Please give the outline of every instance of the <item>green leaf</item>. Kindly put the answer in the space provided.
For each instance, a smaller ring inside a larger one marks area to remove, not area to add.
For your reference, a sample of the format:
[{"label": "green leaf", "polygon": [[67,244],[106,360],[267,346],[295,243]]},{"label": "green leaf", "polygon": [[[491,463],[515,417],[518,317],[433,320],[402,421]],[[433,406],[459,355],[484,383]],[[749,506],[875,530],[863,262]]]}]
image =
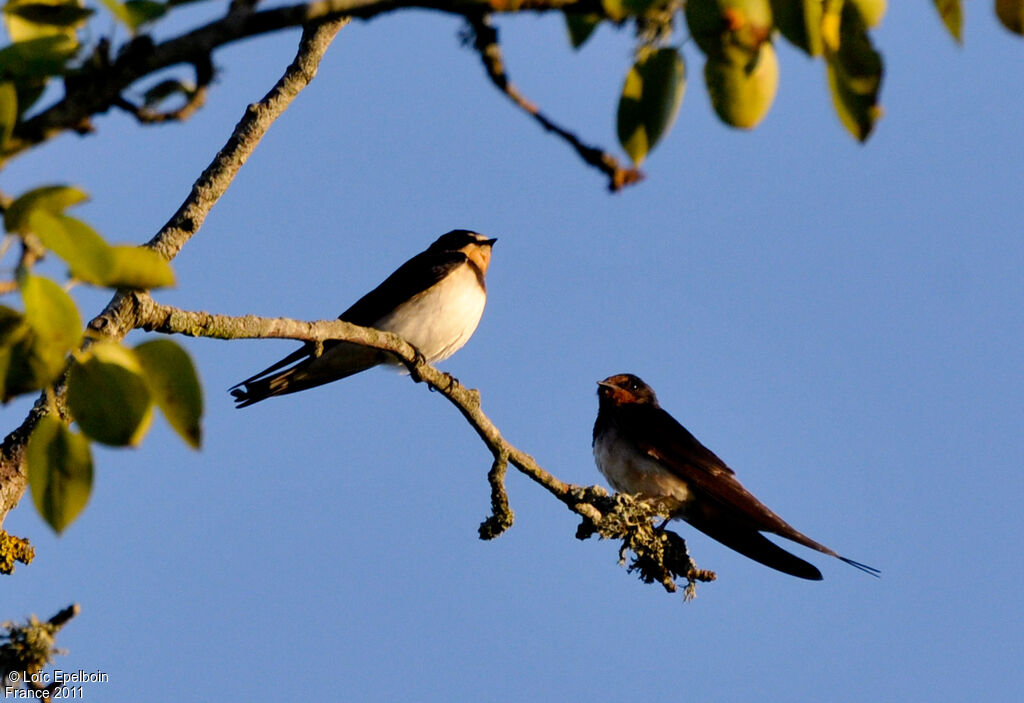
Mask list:
[{"label": "green leaf", "polygon": [[68,380],[67,402],[72,416],[86,436],[96,441],[113,446],[138,445],[147,430],[152,418],[152,398],[138,361],[131,351],[116,343],[101,342],[95,344],[72,365]]},{"label": "green leaf", "polygon": [[708,57],[704,71],[705,83],[716,114],[727,125],[743,129],[753,129],[769,112],[777,91],[779,75],[778,61],[772,43],[763,43],[752,64],[739,56]]},{"label": "green leaf", "polygon": [[106,280],[105,286],[138,289],[149,289],[175,285],[175,276],[169,263],[152,249],[135,246],[113,246],[111,250],[113,261],[111,270]]},{"label": "green leaf", "polygon": [[128,0],[124,4],[116,0],[100,0],[112,15],[134,33],[141,25],[154,20],[166,13],[168,8],[164,4],[150,0]]},{"label": "green leaf", "polygon": [[37,188],[30,191],[17,198],[4,213],[4,225],[7,232],[24,233],[32,230],[28,218],[35,210],[41,210],[58,215],[68,208],[88,199],[88,195],[82,190],[72,186],[58,185]]},{"label": "green leaf", "polygon": [[19,79],[55,76],[63,74],[67,63],[77,52],[79,45],[75,38],[61,34],[53,36],[47,36],[15,42],[0,50],[0,78],[12,78]]},{"label": "green leaf", "polygon": [[579,14],[566,12],[565,17],[568,31],[571,44],[574,49],[579,49],[590,37],[602,19],[600,15],[594,14]]},{"label": "green leaf", "polygon": [[9,16],[17,17],[31,23],[62,28],[80,25],[95,12],[91,9],[83,7],[73,0],[10,0],[3,9],[4,13]]},{"label": "green leaf", "polygon": [[18,117],[18,108],[17,91],[13,82],[8,81],[0,82],[0,149],[6,144],[12,133]]},{"label": "green leaf", "polygon": [[661,138],[671,127],[677,115],[685,92],[686,74],[682,56],[675,48],[646,49],[627,74],[622,94],[618,105],[617,130],[620,143],[635,163],[640,164]]},{"label": "green leaf", "polygon": [[73,217],[52,214],[44,209],[34,209],[29,217],[29,227],[45,247],[55,253],[68,264],[73,277],[87,283],[104,286],[113,264],[111,249],[99,234],[83,222]]},{"label": "green leaf", "polygon": [[5,403],[15,396],[42,388],[49,384],[63,368],[63,357],[53,358],[41,352],[38,343],[38,335],[17,311],[5,306],[0,306],[0,400]]},{"label": "green leaf", "polygon": [[142,25],[156,20],[166,14],[169,8],[162,3],[151,0],[126,0],[125,7],[133,22],[133,28],[137,28]]},{"label": "green leaf", "polygon": [[83,436],[72,432],[58,419],[48,416],[40,419],[28,441],[26,449],[27,477],[34,502],[40,514],[57,533],[61,533],[83,510],[90,496],[93,479],[93,468],[89,442]]},{"label": "green leaf", "polygon": [[945,26],[951,35],[958,44],[962,44],[962,35],[963,13],[961,0],[933,0],[935,6]]},{"label": "green leaf", "polygon": [[[135,246],[111,246],[87,224],[73,217],[50,214],[55,209],[36,204],[31,211],[27,229],[35,234],[45,246],[68,263],[73,277],[94,285],[116,288],[148,289],[173,285],[175,281],[174,274],[168,262],[153,250]],[[16,224],[24,230],[23,215],[18,211]]]},{"label": "green leaf", "polygon": [[35,335],[32,354],[39,359],[39,372],[49,377],[44,386],[62,371],[66,354],[79,345],[82,335],[82,321],[75,303],[61,287],[47,278],[25,274],[19,278],[19,284],[25,307],[25,320]]},{"label": "green leaf", "polygon": [[174,430],[194,449],[199,449],[201,442],[201,430],[200,421],[203,410],[202,389],[194,366],[188,354],[182,347],[170,340],[155,340],[138,345],[134,351],[156,403]]},{"label": "green leaf", "polygon": [[77,0],[9,0],[3,9],[3,18],[11,40],[15,42],[53,36],[61,36],[74,40],[76,29],[84,24],[86,19],[92,14],[94,10],[83,8]]},{"label": "green leaf", "polygon": [[823,13],[822,0],[770,0],[775,26],[788,41],[812,57],[819,56],[822,52],[821,22]]},{"label": "green leaf", "polygon": [[882,57],[873,47],[863,18],[859,10],[852,3],[843,3],[837,30],[834,27],[835,14],[827,10],[824,22],[823,36],[828,80],[835,108],[844,126],[862,143],[868,138],[875,124],[882,114],[878,99],[883,73]]},{"label": "green leaf", "polygon": [[5,306],[0,306],[0,400],[5,403],[14,397],[23,393],[40,389],[49,383],[51,377],[49,370],[36,354],[36,335],[19,312]]}]

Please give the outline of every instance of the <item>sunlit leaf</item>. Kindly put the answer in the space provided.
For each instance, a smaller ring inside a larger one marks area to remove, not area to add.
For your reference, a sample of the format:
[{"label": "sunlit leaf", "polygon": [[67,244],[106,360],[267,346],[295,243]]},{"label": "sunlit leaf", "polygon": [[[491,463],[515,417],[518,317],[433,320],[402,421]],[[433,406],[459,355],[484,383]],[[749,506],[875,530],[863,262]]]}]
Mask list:
[{"label": "sunlit leaf", "polygon": [[162,339],[143,343],[135,347],[134,351],[156,403],[174,430],[194,449],[198,449],[201,442],[201,430],[200,421],[203,410],[202,389],[194,366],[187,352],[179,345],[169,340]]},{"label": "sunlit leaf", "polygon": [[74,39],[76,29],[84,24],[86,19],[92,14],[93,10],[85,8],[76,0],[9,0],[3,9],[4,22],[11,40],[16,42],[58,35]]},{"label": "sunlit leaf", "polygon": [[17,91],[13,82],[8,81],[0,82],[0,147],[6,144],[12,133],[18,117],[18,106]]},{"label": "sunlit leaf", "polygon": [[110,246],[90,227],[78,219],[63,215],[55,215],[43,209],[34,209],[29,217],[29,227],[45,247],[53,252],[67,263],[73,277],[84,282],[104,286],[113,265],[113,257]]},{"label": "sunlit leaf", "polygon": [[136,246],[113,246],[111,250],[113,261],[111,270],[104,285],[111,287],[118,287],[140,289],[150,289],[175,285],[175,276],[169,263],[153,250]]},{"label": "sunlit leaf", "polygon": [[627,75],[618,108],[617,121],[617,132],[620,143],[636,165],[641,163],[650,151],[671,127],[678,113],[685,90],[685,67],[681,54],[673,47],[645,51],[633,66]]},{"label": "sunlit leaf", "polygon": [[[825,31],[825,53],[828,79],[834,105],[842,123],[859,141],[866,141],[882,112],[878,100],[883,73],[882,57],[873,47],[861,14],[853,5],[843,3],[837,35],[833,38],[831,30]],[[827,18],[832,18],[832,13],[826,12]]]},{"label": "sunlit leaf", "polygon": [[996,14],[1001,23],[1009,30],[1019,35],[1024,35],[1024,0],[996,0],[995,5]]},{"label": "sunlit leaf", "polygon": [[887,9],[887,0],[847,0],[847,2],[853,5],[860,13],[865,25],[869,28],[874,28],[880,24],[886,13]]},{"label": "sunlit leaf", "polygon": [[99,0],[116,19],[133,32],[145,23],[155,20],[167,12],[167,6],[162,3],[145,0],[128,0],[122,3],[117,0]]},{"label": "sunlit leaf", "polygon": [[44,520],[58,533],[62,532],[82,511],[89,499],[93,480],[93,468],[89,443],[86,438],[69,430],[60,420],[48,416],[40,419],[28,441],[26,449],[27,476],[34,503]]},{"label": "sunlit leaf", "polygon": [[59,285],[45,277],[24,274],[19,279],[19,285],[25,307],[25,320],[35,334],[34,354],[39,360],[52,380],[63,368],[66,354],[79,345],[82,335],[82,321],[74,301]]},{"label": "sunlit leaf", "polygon": [[588,14],[566,13],[565,17],[571,44],[575,49],[579,49],[590,37],[602,19],[600,15],[594,14]]},{"label": "sunlit leaf", "polygon": [[72,186],[59,185],[36,188],[16,198],[4,214],[4,225],[6,230],[10,232],[24,233],[30,231],[29,217],[35,209],[55,214],[61,214],[68,208],[88,199],[88,195],[82,190]]},{"label": "sunlit leaf", "polygon": [[751,129],[761,122],[768,113],[776,95],[779,77],[779,68],[776,54],[771,43],[764,43],[753,63],[727,58],[707,58],[704,73],[707,89],[714,109],[719,118],[727,125],[743,129]]},{"label": "sunlit leaf", "polygon": [[47,36],[16,42],[0,49],[0,78],[39,78],[63,74],[67,63],[77,52],[79,45],[75,38],[62,35]]},{"label": "sunlit leaf", "polygon": [[117,446],[134,445],[139,443],[147,430],[152,418],[152,398],[140,365],[132,352],[118,344],[110,342],[101,342],[94,345],[72,364],[68,380],[67,403],[72,416],[86,436],[101,443]]}]

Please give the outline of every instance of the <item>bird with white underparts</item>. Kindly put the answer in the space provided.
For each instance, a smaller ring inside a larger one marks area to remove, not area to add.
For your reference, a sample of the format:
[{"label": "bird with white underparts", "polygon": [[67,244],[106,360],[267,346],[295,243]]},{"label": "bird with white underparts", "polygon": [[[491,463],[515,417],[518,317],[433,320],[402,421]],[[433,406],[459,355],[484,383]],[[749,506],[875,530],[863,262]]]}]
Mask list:
[{"label": "bird with white underparts", "polygon": [[816,567],[776,545],[760,533],[773,533],[835,558],[877,577],[879,570],[847,558],[797,531],[742,486],[731,469],[660,406],[653,390],[639,378],[631,374],[619,374],[598,382],[599,410],[593,431],[593,451],[597,467],[615,490],[653,501],[672,518],[681,519],[717,541],[747,557],[784,573],[808,580],[822,580],[822,575]]},{"label": "bird with white underparts", "polygon": [[[446,359],[463,346],[476,330],[485,307],[487,297],[485,280],[495,239],[467,230],[453,230],[438,238],[427,249],[413,257],[339,316],[340,320],[397,334],[413,345],[429,364]],[[269,397],[297,392],[341,379],[394,359],[385,352],[344,341],[329,341],[320,345],[310,342],[269,367],[229,389],[239,408],[246,407]]]}]

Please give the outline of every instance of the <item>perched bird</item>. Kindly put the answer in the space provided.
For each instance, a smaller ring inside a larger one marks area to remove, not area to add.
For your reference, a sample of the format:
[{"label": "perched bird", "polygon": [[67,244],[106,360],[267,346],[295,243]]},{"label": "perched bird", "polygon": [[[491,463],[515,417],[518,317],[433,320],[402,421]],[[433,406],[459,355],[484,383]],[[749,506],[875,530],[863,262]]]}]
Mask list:
[{"label": "perched bird", "polygon": [[656,500],[672,517],[682,519],[719,542],[752,559],[784,573],[810,580],[822,580],[822,575],[816,567],[781,548],[760,533],[770,532],[834,557],[875,576],[881,574],[878,570],[846,558],[796,530],[744,488],[727,465],[699,441],[660,406],[653,390],[639,378],[630,374],[619,374],[598,382],[599,410],[593,432],[593,452],[599,470],[616,490]]},{"label": "perched bird", "polygon": [[[378,286],[360,299],[339,316],[340,320],[397,334],[414,346],[430,363],[446,359],[463,346],[473,334],[481,318],[486,302],[485,275],[489,266],[492,248],[497,240],[466,230],[453,230],[441,236],[426,249],[405,263]],[[343,341],[327,341],[318,354],[316,344],[308,343],[288,356],[230,389],[239,409],[273,396],[296,392],[341,379],[388,361],[387,353]]]}]

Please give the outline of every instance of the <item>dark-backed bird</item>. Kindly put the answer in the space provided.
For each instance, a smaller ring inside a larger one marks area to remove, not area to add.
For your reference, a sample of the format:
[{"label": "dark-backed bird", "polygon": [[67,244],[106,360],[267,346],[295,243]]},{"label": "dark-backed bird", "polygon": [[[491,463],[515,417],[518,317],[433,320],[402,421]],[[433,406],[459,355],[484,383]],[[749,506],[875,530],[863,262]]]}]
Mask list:
[{"label": "dark-backed bird", "polygon": [[599,410],[593,433],[593,451],[598,468],[615,490],[655,501],[670,517],[681,519],[722,544],[760,563],[787,574],[810,580],[822,580],[822,575],[816,567],[785,550],[766,538],[761,532],[773,533],[833,557],[878,577],[878,570],[844,557],[796,530],[744,488],[731,469],[660,406],[653,390],[639,378],[631,374],[619,374],[598,382]]},{"label": "dark-backed bird", "polygon": [[[397,334],[410,343],[431,363],[446,359],[465,344],[477,328],[486,303],[485,278],[495,240],[469,230],[453,230],[441,236],[424,251],[411,258],[374,289],[365,295],[339,316],[340,320]],[[296,392],[341,379],[390,360],[387,353],[344,341],[329,341],[320,346],[309,343],[267,368],[230,389],[239,409],[273,396]]]}]

